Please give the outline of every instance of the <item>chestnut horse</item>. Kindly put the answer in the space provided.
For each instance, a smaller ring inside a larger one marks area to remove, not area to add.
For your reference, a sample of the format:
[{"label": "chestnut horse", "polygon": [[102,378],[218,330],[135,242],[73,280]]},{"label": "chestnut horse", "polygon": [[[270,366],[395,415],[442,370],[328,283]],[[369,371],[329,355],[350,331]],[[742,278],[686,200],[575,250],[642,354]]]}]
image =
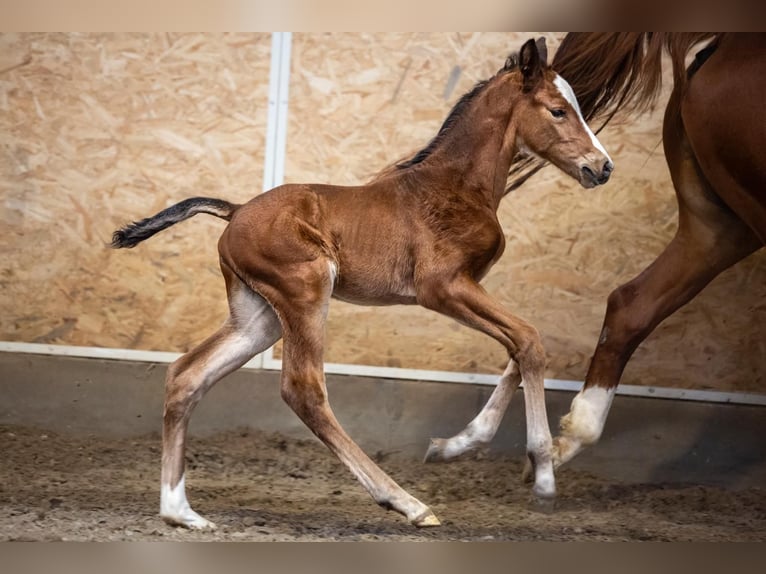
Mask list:
[{"label": "chestnut horse", "polygon": [[[656,260],[634,279],[614,290],[609,297],[602,329],[582,390],[573,399],[570,412],[561,419],[560,434],[554,440],[554,467],[560,465],[600,438],[614,394],[626,364],[638,346],[660,322],[696,296],[718,274],[764,246],[766,239],[766,117],[763,98],[766,91],[766,34],[692,33],[567,33],[556,53],[552,66],[571,83],[586,121],[601,120],[601,128],[618,113],[640,113],[654,102],[661,86],[662,54],[668,53],[672,62],[674,85],[664,114],[663,133],[664,151],[678,202],[678,228],[675,236]],[[516,188],[544,164],[532,159],[513,169],[509,188]],[[702,41],[708,42],[686,69],[685,60],[691,49]]]},{"label": "chestnut horse", "polygon": [[[562,418],[560,436],[555,439],[553,463],[557,466],[569,460],[586,445],[596,442],[600,437],[616,386],[632,353],[660,322],[696,296],[714,277],[766,244],[766,112],[763,105],[766,86],[766,34],[660,34],[627,36],[574,34],[567,36],[556,55],[556,63],[568,73],[577,96],[586,100],[582,107],[589,118],[604,114],[607,119],[627,106],[639,110],[658,93],[662,45],[666,47],[673,64],[674,87],[665,111],[663,130],[664,151],[678,202],[678,228],[675,236],[660,255],[642,273],[610,294],[601,334],[581,392],[573,400],[570,413]],[[709,38],[709,42],[686,70],[684,60],[692,45]],[[621,76],[620,58],[630,58],[632,72]],[[601,62],[600,70],[582,68],[582,62],[592,60]]]},{"label": "chestnut horse", "polygon": [[360,449],[339,425],[328,403],[323,371],[324,324],[331,297],[361,304],[419,304],[483,332],[503,344],[509,355],[509,364],[482,415],[473,422],[461,445],[490,438],[516,387],[523,381],[526,400],[527,450],[536,470],[534,493],[543,498],[555,495],[551,436],[546,415],[543,382],[545,356],[540,337],[532,325],[504,310],[478,283],[503,252],[505,238],[496,215],[512,161],[519,154],[537,154],[589,188],[607,181],[614,165],[583,119],[570,86],[548,66],[544,42],[530,40],[489,80],[479,83],[457,102],[434,139],[416,155],[385,170],[366,185],[355,187],[309,184],[279,186],[240,206],[212,198],[190,198],[114,233],[113,247],[132,247],[156,233],[198,213],[208,213],[229,221],[218,243],[221,270],[226,284],[230,315],[223,328],[169,366],[165,391],[160,514],[169,523],[195,528],[215,526],[192,510],[186,499],[184,455],[188,422],[195,404],[219,380],[283,337],[282,397],[314,434],[343,462],[379,505],[399,512],[417,527],[440,524],[431,509],[401,488]]}]

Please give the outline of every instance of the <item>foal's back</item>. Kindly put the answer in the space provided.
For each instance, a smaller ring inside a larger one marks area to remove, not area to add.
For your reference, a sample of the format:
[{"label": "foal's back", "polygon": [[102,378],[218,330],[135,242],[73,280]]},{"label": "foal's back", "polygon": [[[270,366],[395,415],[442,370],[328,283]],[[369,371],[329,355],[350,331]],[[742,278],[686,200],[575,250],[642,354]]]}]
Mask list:
[{"label": "foal's back", "polygon": [[334,297],[356,303],[379,304],[414,303],[413,264],[417,241],[423,230],[415,215],[420,208],[413,195],[397,183],[396,177],[364,186],[337,186],[318,184],[287,184],[255,197],[235,213],[218,243],[223,263],[235,270],[239,269],[256,279],[270,279],[283,267],[323,259],[330,262]]}]

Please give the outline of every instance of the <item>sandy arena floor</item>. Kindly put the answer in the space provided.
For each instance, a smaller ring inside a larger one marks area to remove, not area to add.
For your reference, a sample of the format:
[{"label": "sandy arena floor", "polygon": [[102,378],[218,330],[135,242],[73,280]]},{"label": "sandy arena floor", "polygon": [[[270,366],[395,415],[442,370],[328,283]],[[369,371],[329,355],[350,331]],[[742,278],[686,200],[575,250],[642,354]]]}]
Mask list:
[{"label": "sandy arena floor", "polygon": [[214,532],[196,532],[168,526],[158,516],[160,442],[158,435],[124,440],[64,437],[29,428],[0,426],[0,540],[195,540],[277,541],[282,540],[553,540],[579,540],[766,541],[766,497],[760,488],[732,491],[719,488],[679,484],[630,485],[609,483],[582,472],[564,468],[558,472],[559,495],[554,513],[542,513],[532,508],[529,485],[520,484],[521,460],[483,459],[431,465],[375,454],[382,467],[414,495],[430,505],[443,522],[443,527],[418,531],[397,514],[380,509],[333,456],[316,440],[303,441],[248,431],[221,434],[191,441],[188,452],[187,489],[193,508],[219,525]]}]

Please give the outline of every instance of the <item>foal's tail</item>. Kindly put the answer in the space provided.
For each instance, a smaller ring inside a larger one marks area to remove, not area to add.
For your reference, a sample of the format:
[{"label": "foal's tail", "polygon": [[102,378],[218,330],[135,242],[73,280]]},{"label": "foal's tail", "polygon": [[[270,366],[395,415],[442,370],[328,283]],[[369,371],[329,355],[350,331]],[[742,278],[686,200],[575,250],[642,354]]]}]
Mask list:
[{"label": "foal's tail", "polygon": [[189,218],[199,213],[206,213],[228,221],[240,205],[218,199],[201,197],[196,197],[184,200],[167,208],[153,216],[130,224],[114,232],[111,245],[114,248],[131,248],[161,231],[173,225]]}]

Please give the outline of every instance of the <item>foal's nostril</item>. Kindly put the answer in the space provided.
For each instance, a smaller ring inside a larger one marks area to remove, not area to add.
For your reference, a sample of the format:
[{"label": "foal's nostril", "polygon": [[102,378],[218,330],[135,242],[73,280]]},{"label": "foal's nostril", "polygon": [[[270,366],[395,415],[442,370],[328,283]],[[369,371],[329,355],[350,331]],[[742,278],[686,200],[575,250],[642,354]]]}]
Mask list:
[{"label": "foal's nostril", "polygon": [[597,179],[598,184],[602,184],[606,183],[609,179],[612,172],[614,166],[611,161],[607,160],[603,167],[600,175]]},{"label": "foal's nostril", "polygon": [[581,169],[585,176],[595,181],[597,178],[595,173],[591,168],[587,166],[583,166]]}]

